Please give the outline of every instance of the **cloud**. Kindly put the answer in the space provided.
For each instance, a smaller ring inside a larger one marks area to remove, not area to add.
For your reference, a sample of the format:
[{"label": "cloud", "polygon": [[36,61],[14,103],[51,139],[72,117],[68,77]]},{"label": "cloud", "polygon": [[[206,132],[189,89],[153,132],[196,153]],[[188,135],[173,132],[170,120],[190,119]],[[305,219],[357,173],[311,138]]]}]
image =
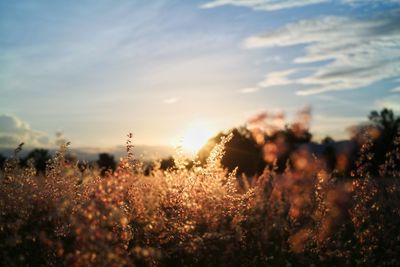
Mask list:
[{"label": "cloud", "polygon": [[258,91],[259,91],[260,88],[256,87],[247,87],[249,88],[244,88],[239,90],[240,93],[246,94],[250,93],[254,93]]},{"label": "cloud", "polygon": [[245,94],[250,93],[254,93],[260,90],[260,88],[264,88],[276,86],[281,86],[291,84],[294,82],[287,77],[290,76],[290,75],[296,73],[297,69],[290,69],[288,70],[272,72],[268,73],[262,81],[258,83],[256,87],[251,87],[240,89],[239,92]]},{"label": "cloud", "polygon": [[269,11],[273,11],[285,9],[298,8],[313,5],[327,3],[338,3],[343,5],[356,6],[363,6],[376,7],[383,4],[399,4],[400,0],[341,0],[339,1],[329,0],[277,0],[219,0],[215,0],[205,4],[200,7],[205,8],[213,8],[228,5],[250,8],[254,10]]},{"label": "cloud", "polygon": [[[294,58],[293,63],[297,66],[304,67],[304,64],[315,63],[322,65],[312,71],[310,75],[290,80],[284,79],[283,83],[294,83],[305,85],[306,89],[297,92],[298,95],[307,95],[321,93],[330,91],[349,90],[365,87],[384,79],[400,77],[400,26],[400,10],[388,12],[384,16],[369,20],[365,20],[343,17],[329,16],[310,19],[288,24],[274,31],[247,38],[244,42],[245,48],[257,48],[288,47],[302,44],[305,48],[304,55]],[[272,79],[260,82],[266,85],[273,84]]]},{"label": "cloud", "polygon": [[25,122],[14,115],[0,114],[0,146],[5,147],[14,147],[23,142],[30,146],[49,146],[49,140],[48,136],[44,133],[36,130],[31,129],[28,123]]},{"label": "cloud", "polygon": [[300,7],[317,4],[329,2],[329,0],[283,0],[279,1],[273,0],[217,0],[204,4],[201,8],[213,8],[226,5],[231,5],[235,6],[253,8],[251,9],[258,10],[271,11],[284,9]]},{"label": "cloud", "polygon": [[265,79],[260,82],[259,82],[258,86],[263,87],[279,86],[291,84],[294,82],[287,77],[297,71],[294,69],[290,69],[288,70],[272,72],[271,72],[266,75]]},{"label": "cloud", "polygon": [[400,3],[400,0],[341,0],[342,5],[343,4],[356,5],[372,5],[372,6],[381,4],[385,3],[386,4],[396,4]]},{"label": "cloud", "polygon": [[398,93],[400,93],[400,86],[396,87],[392,89],[391,88],[391,92]]},{"label": "cloud", "polygon": [[173,97],[165,99],[163,101],[164,104],[173,104],[179,101],[180,99],[176,97]]}]

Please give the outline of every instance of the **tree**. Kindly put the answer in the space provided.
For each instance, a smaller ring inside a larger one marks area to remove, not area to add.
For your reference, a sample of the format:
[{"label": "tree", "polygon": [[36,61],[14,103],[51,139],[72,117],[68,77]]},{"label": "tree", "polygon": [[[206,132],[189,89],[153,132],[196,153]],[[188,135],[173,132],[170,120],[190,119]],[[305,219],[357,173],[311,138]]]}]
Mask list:
[{"label": "tree", "polygon": [[97,162],[97,164],[101,171],[101,175],[103,176],[105,175],[107,171],[115,171],[116,167],[116,162],[113,155],[111,155],[107,153],[100,153]]},{"label": "tree", "polygon": [[2,170],[5,162],[6,161],[6,157],[1,154],[0,155],[0,170]]},{"label": "tree", "polygon": [[[238,174],[243,173],[250,177],[262,173],[262,172],[266,165],[262,158],[262,147],[258,145],[247,128],[243,127],[231,129],[232,139],[226,143],[224,156],[222,157],[221,164],[230,171],[231,171],[238,167]],[[211,151],[216,144],[220,142],[222,138],[228,135],[228,134],[222,132],[209,140],[207,144],[198,152],[198,157],[201,163],[205,163]]]},{"label": "tree", "polygon": [[334,143],[335,141],[332,137],[328,136],[326,136],[326,137],[322,139],[321,143],[326,145]]},{"label": "tree", "polygon": [[170,157],[162,159],[160,163],[160,169],[163,170],[168,170],[172,169],[176,167],[174,159],[171,155]]},{"label": "tree", "polygon": [[45,174],[47,162],[51,157],[48,150],[46,149],[41,149],[35,148],[37,149],[34,149],[30,152],[28,154],[22,161],[22,165],[26,165],[29,160],[32,159],[34,160],[34,164],[37,172],[40,173]]},{"label": "tree", "polygon": [[368,117],[370,121],[375,128],[371,128],[379,131],[373,131],[371,136],[374,140],[371,152],[373,152],[374,156],[372,160],[372,164],[373,168],[371,170],[373,174],[378,174],[379,168],[385,161],[387,153],[394,150],[395,143],[394,145],[395,138],[400,136],[400,116],[396,116],[392,110],[385,108],[380,111],[372,111]]}]

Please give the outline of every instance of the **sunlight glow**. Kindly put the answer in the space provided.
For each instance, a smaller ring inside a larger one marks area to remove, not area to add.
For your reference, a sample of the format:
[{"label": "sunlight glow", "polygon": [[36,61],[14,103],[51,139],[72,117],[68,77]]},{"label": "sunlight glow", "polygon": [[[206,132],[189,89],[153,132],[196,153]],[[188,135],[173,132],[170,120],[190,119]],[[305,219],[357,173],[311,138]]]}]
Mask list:
[{"label": "sunlight glow", "polygon": [[190,125],[189,126],[184,133],[180,142],[181,147],[187,152],[193,155],[195,155],[207,142],[215,133],[212,128],[208,125],[204,123],[194,123]]}]

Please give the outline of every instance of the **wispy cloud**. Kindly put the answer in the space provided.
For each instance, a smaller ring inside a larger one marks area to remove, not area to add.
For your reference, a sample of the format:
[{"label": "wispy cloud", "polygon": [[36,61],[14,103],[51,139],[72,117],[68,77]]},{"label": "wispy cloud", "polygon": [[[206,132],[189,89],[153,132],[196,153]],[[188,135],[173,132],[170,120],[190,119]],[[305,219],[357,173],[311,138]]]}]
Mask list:
[{"label": "wispy cloud", "polygon": [[260,88],[256,87],[247,87],[249,88],[244,88],[239,90],[240,93],[246,94],[250,93],[254,93],[258,91],[259,91]]},{"label": "wispy cloud", "polygon": [[391,92],[398,93],[400,93],[400,86],[398,87],[394,87],[396,88],[391,89]]},{"label": "wispy cloud", "polygon": [[266,88],[276,86],[280,86],[292,84],[295,82],[289,78],[290,75],[296,73],[297,69],[288,69],[290,70],[276,71],[268,73],[262,81],[258,83],[256,87],[252,87],[244,88],[239,90],[240,93],[254,93],[260,90],[260,88]]},{"label": "wispy cloud", "polygon": [[395,4],[400,3],[400,0],[342,0],[340,1],[344,4],[355,5],[378,5],[383,3],[390,4]]},{"label": "wispy cloud", "polygon": [[[328,16],[304,20],[289,24],[274,31],[247,38],[244,42],[245,48],[256,48],[287,47],[297,45],[305,45],[305,55],[293,59],[293,63],[300,67],[304,64],[320,62],[325,63],[309,75],[290,81],[310,87],[308,89],[297,91],[297,95],[308,95],[331,91],[350,90],[368,86],[383,79],[400,77],[400,30],[398,26],[400,22],[400,11],[392,11],[381,17],[369,20],[365,20],[343,17]],[[284,79],[285,84],[291,82]]]},{"label": "wispy cloud", "polygon": [[32,129],[28,123],[22,120],[15,116],[11,115],[4,114],[0,114],[0,146],[5,147],[14,147],[23,142],[31,146],[49,146],[49,139],[47,135],[43,132]]},{"label": "wispy cloud", "polygon": [[204,8],[212,8],[227,5],[231,5],[251,8],[255,10],[273,11],[276,10],[300,7],[316,4],[322,3],[329,2],[329,0],[284,0],[280,1],[272,0],[215,0],[215,1],[207,3],[202,6]]},{"label": "wispy cloud", "polygon": [[164,104],[172,104],[177,103],[180,99],[176,97],[173,97],[165,99],[163,101]]},{"label": "wispy cloud", "polygon": [[213,8],[222,6],[227,5],[250,8],[254,10],[271,11],[286,9],[296,8],[319,4],[328,3],[337,3],[345,5],[354,6],[368,5],[370,7],[376,7],[382,4],[396,4],[400,3],[400,0],[337,0],[290,0],[250,0],[215,0],[202,5],[202,8]]},{"label": "wispy cloud", "polygon": [[259,82],[258,86],[262,87],[266,87],[279,86],[291,84],[294,82],[287,77],[297,71],[294,69],[290,69],[288,70],[272,72],[268,73],[264,79],[260,82]]}]

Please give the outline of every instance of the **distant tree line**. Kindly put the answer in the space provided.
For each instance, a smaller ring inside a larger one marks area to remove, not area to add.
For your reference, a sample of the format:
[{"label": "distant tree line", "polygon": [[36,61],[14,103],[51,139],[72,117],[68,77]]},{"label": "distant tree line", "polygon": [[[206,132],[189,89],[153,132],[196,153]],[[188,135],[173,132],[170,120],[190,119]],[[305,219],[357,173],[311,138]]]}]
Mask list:
[{"label": "distant tree line", "polygon": [[[87,163],[79,160],[74,156],[70,154],[65,154],[65,160],[72,164],[77,164],[79,168],[82,172],[91,166],[96,165],[99,169],[102,176],[109,172],[115,171],[117,163],[116,162],[113,155],[106,153],[99,153],[97,161]],[[45,174],[47,164],[52,157],[48,149],[36,148],[31,151],[24,157],[20,158],[20,165],[24,167],[28,166],[29,162],[32,161],[36,170],[37,174]],[[0,154],[0,168],[2,169],[4,168],[4,164],[7,158]]]}]

